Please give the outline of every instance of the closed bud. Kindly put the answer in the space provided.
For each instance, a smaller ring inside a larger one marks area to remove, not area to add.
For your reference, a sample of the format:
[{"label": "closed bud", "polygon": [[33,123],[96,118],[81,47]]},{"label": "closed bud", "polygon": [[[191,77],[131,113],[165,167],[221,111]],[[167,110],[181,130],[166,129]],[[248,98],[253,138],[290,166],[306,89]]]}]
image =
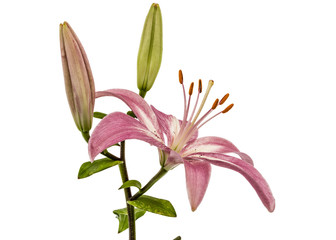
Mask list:
[{"label": "closed bud", "polygon": [[60,24],[60,44],[62,61],[66,92],[70,108],[77,127],[81,132],[89,132],[92,125],[93,113],[95,98],[95,89],[94,82],[89,62],[83,47],[76,34],[67,22],[62,23],[64,24]]},{"label": "closed bud", "polygon": [[149,91],[153,85],[160,68],[162,57],[162,19],[161,12],[160,8],[158,4],[153,3],[146,18],[144,25],[138,54],[137,65],[137,84],[140,91],[140,94],[143,98],[148,90]]}]

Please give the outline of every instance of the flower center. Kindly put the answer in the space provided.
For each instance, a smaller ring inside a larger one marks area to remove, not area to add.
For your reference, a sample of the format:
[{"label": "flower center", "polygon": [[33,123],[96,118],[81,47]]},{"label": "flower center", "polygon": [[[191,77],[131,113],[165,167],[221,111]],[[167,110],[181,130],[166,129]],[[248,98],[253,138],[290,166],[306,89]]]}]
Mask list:
[{"label": "flower center", "polygon": [[179,70],[179,81],[181,85],[183,90],[184,100],[184,113],[182,122],[180,128],[180,130],[177,134],[172,144],[171,148],[177,152],[180,152],[188,141],[195,135],[200,128],[215,117],[222,113],[226,113],[232,109],[233,104],[228,105],[225,109],[210,117],[206,119],[218,106],[224,104],[230,94],[226,94],[220,101],[217,97],[212,106],[204,115],[200,117],[200,115],[207,99],[211,89],[214,84],[214,80],[209,80],[206,90],[201,103],[196,113],[196,109],[198,104],[199,97],[202,92],[202,82],[199,78],[198,87],[198,92],[194,107],[188,119],[189,111],[190,107],[191,97],[193,93],[194,86],[194,82],[192,82],[189,88],[188,96],[188,102],[186,99],[186,95],[185,88],[183,82],[183,75],[181,70]]}]

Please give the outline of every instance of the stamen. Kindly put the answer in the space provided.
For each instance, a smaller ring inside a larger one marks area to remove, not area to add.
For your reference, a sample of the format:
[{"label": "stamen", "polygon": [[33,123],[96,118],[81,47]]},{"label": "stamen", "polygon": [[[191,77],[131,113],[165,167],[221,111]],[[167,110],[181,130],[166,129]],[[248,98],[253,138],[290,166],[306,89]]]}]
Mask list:
[{"label": "stamen", "polygon": [[203,80],[199,79],[198,92],[201,93],[202,91],[202,81]]},{"label": "stamen", "polygon": [[180,84],[183,84],[183,77],[182,70],[179,70],[179,80]]},{"label": "stamen", "polygon": [[187,123],[187,119],[189,111],[191,98],[192,92],[190,95],[190,89],[189,92],[189,96],[186,110],[185,111],[183,120],[180,128],[180,132],[183,131],[183,130],[185,127]]},{"label": "stamen", "polygon": [[219,105],[221,105],[228,99],[229,95],[228,93],[220,100]]},{"label": "stamen", "polygon": [[228,107],[223,110],[224,111],[219,112],[204,122],[199,126],[196,127],[199,129],[208,122],[219,115],[219,114],[223,113],[227,113],[234,105],[235,104],[230,104]]},{"label": "stamen", "polygon": [[194,124],[198,117],[201,112],[202,109],[208,96],[211,89],[214,83],[214,81],[213,80],[209,80],[208,84],[207,89],[204,96],[201,104],[198,111],[191,124]]},{"label": "stamen", "polygon": [[183,77],[182,70],[179,70],[179,81],[182,86],[184,101],[184,112],[183,119],[186,119],[187,115],[186,117],[187,104],[186,101],[186,97],[185,88],[183,82]]},{"label": "stamen", "polygon": [[211,112],[216,109],[218,105],[219,99],[216,99],[213,104],[210,110],[207,110],[209,111],[205,113],[194,125],[194,127],[198,127],[198,126]]},{"label": "stamen", "polygon": [[235,104],[231,104],[223,110],[222,113],[226,113],[231,110],[234,105]]},{"label": "stamen", "polygon": [[218,105],[219,99],[217,98],[213,104],[211,109],[214,110],[215,110]]},{"label": "stamen", "polygon": [[189,89],[189,95],[191,96],[193,92],[194,82],[192,82]]},{"label": "stamen", "polygon": [[198,92],[194,107],[191,115],[190,116],[189,120],[187,121],[190,122],[191,122],[192,117],[193,118],[196,108],[197,107],[200,94],[200,92]]}]

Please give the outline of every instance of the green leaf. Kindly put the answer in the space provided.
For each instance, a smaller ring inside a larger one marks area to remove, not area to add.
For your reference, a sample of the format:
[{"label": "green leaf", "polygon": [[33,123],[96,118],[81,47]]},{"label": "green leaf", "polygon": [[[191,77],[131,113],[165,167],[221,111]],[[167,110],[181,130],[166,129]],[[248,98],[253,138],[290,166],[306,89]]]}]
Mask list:
[{"label": "green leaf", "polygon": [[104,158],[102,159],[96,160],[93,162],[86,162],[82,164],[79,170],[78,175],[78,179],[86,178],[87,177],[91,176],[91,175],[106,169],[117,165],[121,163],[122,163],[122,161],[118,161],[112,160],[108,158]]},{"label": "green leaf", "polygon": [[94,112],[94,115],[93,115],[95,118],[102,119],[106,116],[107,116],[107,114],[100,112]]},{"label": "green leaf", "polygon": [[150,196],[142,195],[144,196],[141,196],[137,199],[132,201],[128,201],[128,204],[143,210],[169,217],[176,217],[176,213],[174,208],[171,203],[167,200],[155,198]]},{"label": "green leaf", "polygon": [[135,180],[130,180],[128,181],[127,181],[124,183],[122,185],[119,189],[121,189],[128,188],[134,186],[132,187],[137,187],[140,191],[141,187],[141,183],[139,181]]},{"label": "green leaf", "polygon": [[[116,214],[119,221],[119,224],[118,233],[120,233],[128,228],[128,217],[127,208],[123,208],[123,209],[114,210],[113,213]],[[135,208],[135,220],[136,220],[141,217],[146,213],[146,211],[139,209]]]},{"label": "green leaf", "polygon": [[181,240],[181,237],[179,236],[174,239],[175,240]]}]

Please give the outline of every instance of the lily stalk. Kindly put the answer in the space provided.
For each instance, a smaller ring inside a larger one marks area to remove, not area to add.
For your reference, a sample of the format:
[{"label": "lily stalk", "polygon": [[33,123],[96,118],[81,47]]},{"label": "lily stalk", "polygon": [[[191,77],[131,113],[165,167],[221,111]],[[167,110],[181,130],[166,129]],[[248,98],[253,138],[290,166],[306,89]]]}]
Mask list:
[{"label": "lily stalk", "polygon": [[161,63],[162,57],[162,38],[162,18],[160,9],[159,4],[153,3],[149,11],[144,24],[142,35],[138,53],[137,66],[137,84],[139,91],[139,96],[145,97],[146,94],[152,87],[159,71]]},{"label": "lily stalk", "polygon": [[60,24],[60,45],[64,78],[67,98],[73,118],[78,129],[85,135],[89,132],[92,126],[93,114],[95,99],[95,88],[94,81],[90,65],[84,49],[79,39],[70,25],[66,21],[62,24]]}]

